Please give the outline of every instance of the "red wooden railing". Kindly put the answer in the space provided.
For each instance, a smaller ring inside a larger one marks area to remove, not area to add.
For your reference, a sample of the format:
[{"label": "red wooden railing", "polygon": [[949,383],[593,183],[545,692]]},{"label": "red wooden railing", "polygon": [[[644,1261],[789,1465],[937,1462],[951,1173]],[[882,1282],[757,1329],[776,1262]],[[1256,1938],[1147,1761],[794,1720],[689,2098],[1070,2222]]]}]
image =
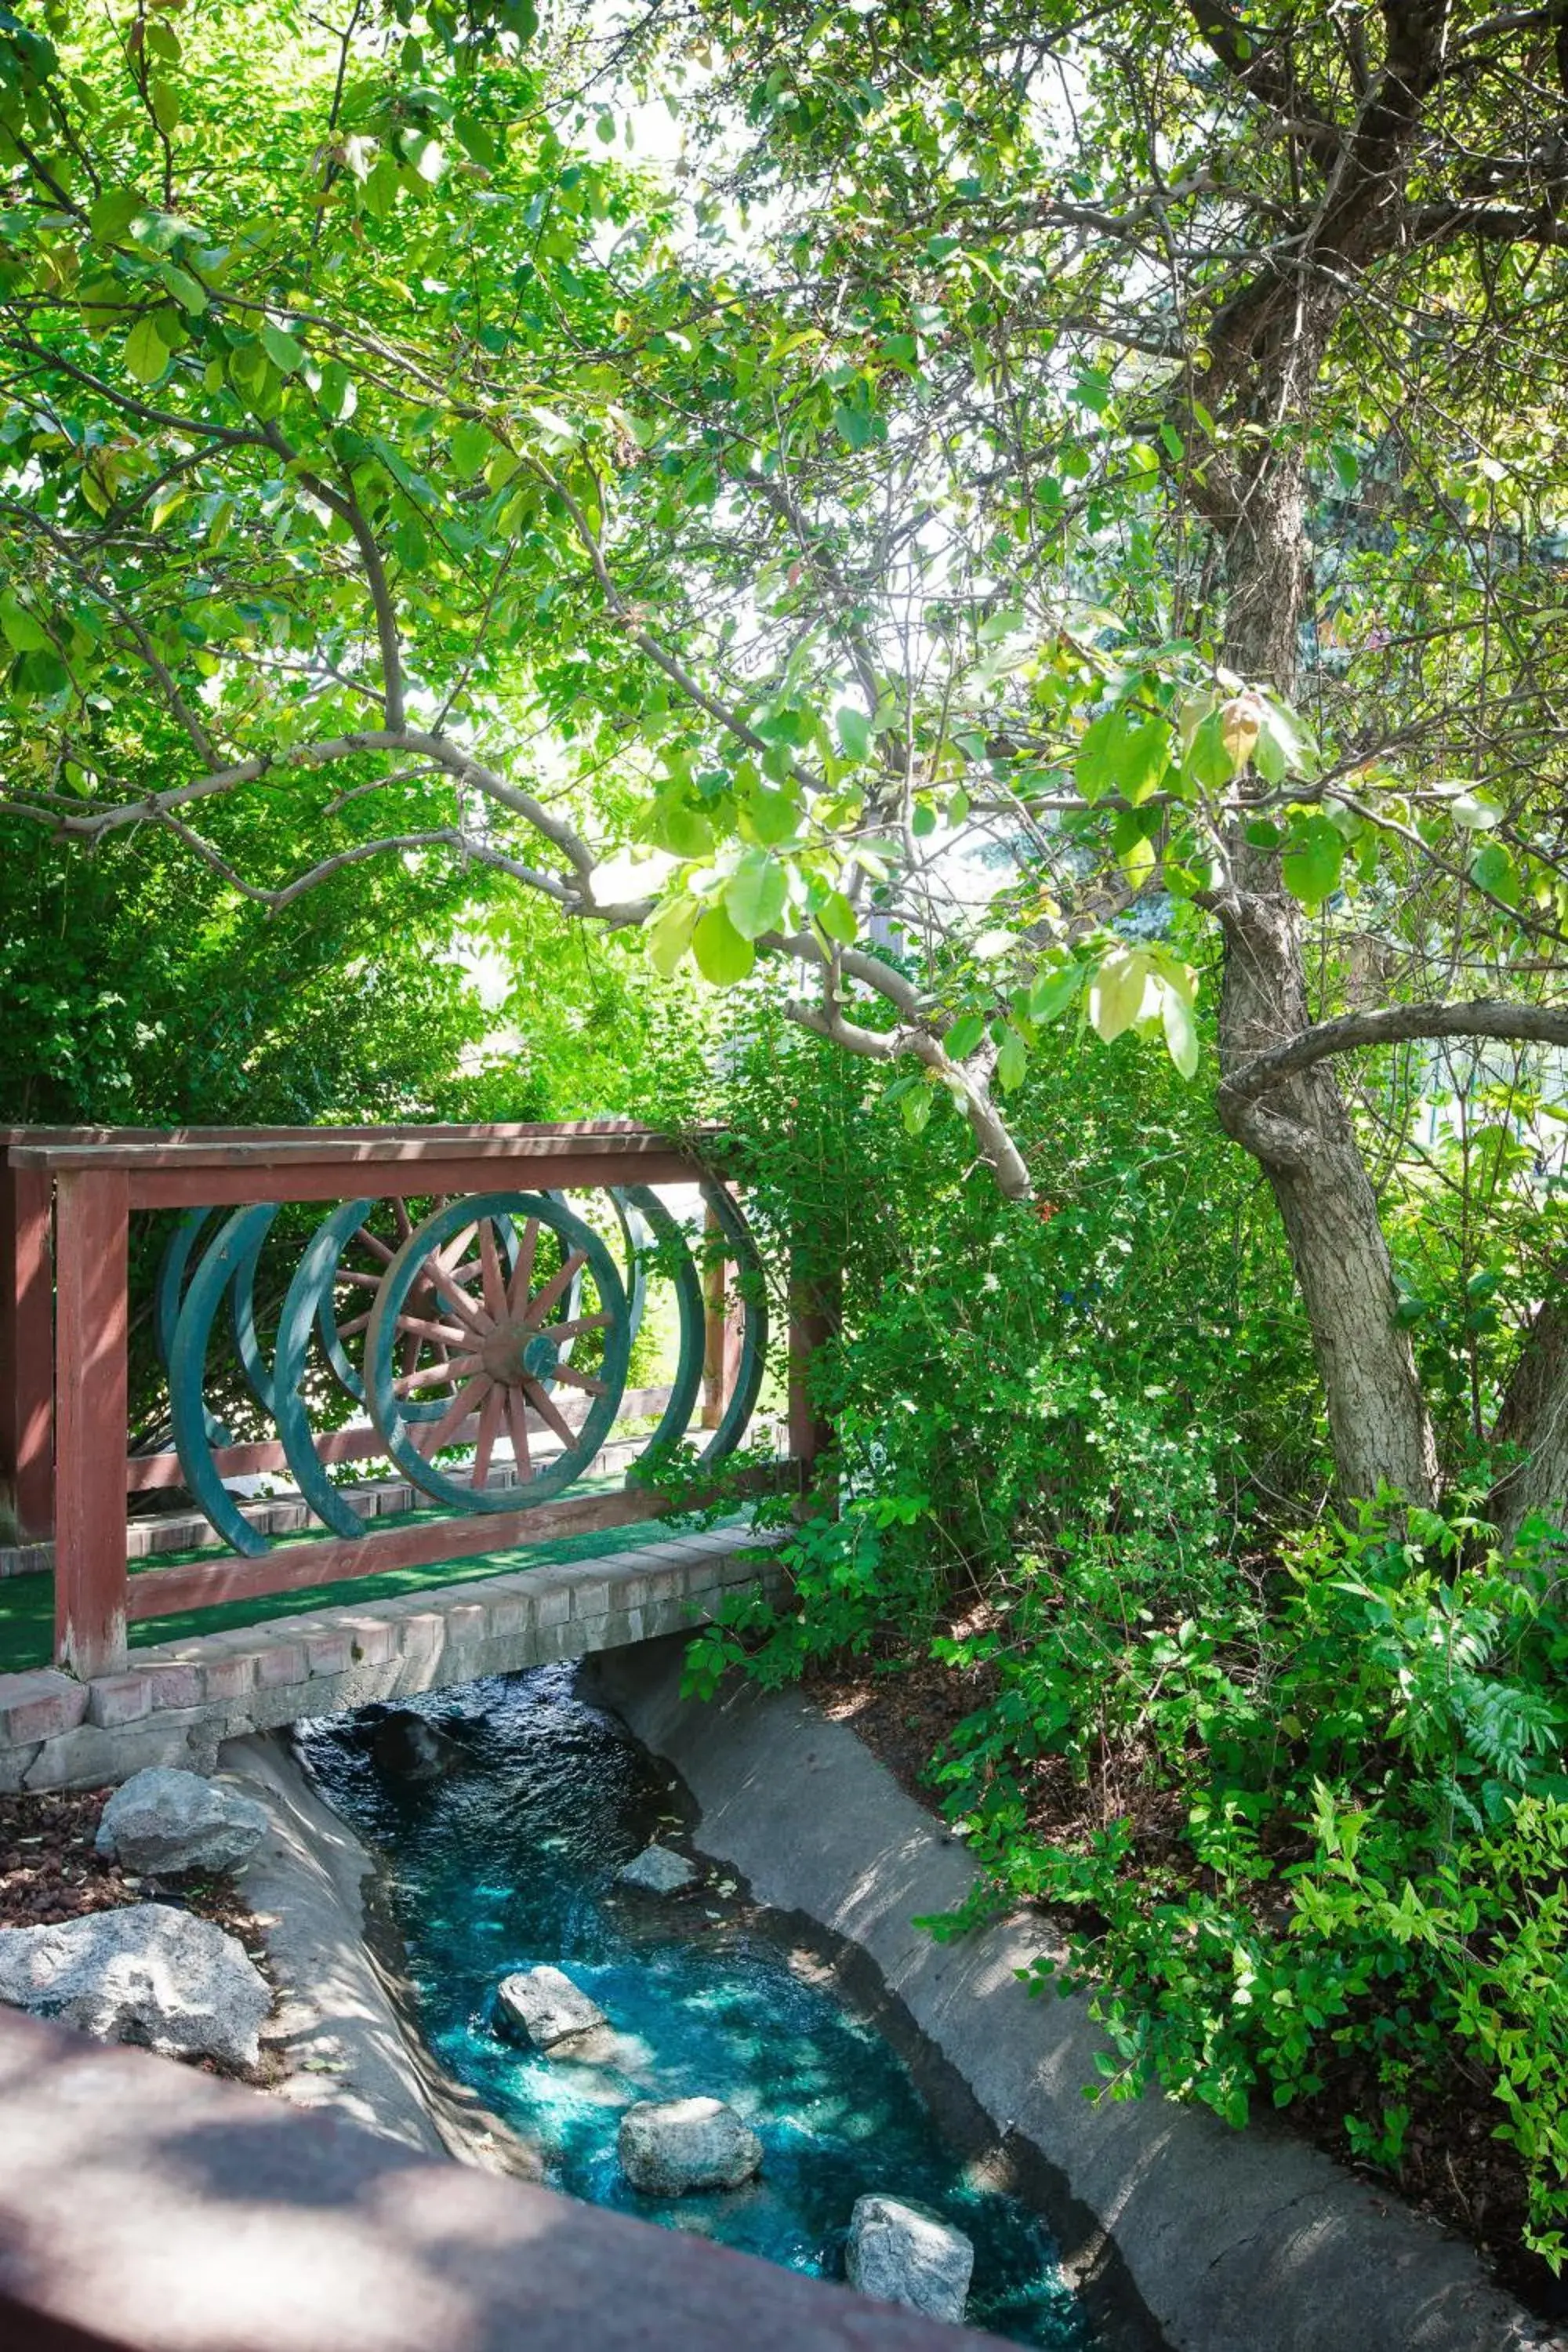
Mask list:
[{"label": "red wooden railing", "polygon": [[[638,1486],[487,1514],[367,1531],[361,1538],[285,1542],[258,1559],[226,1554],[193,1565],[127,1571],[126,1495],[174,1477],[167,1458],[128,1454],[128,1221],[135,1211],[353,1199],[363,1192],[396,1200],[505,1187],[552,1191],[689,1182],[713,1171],[697,1153],[629,1122],[591,1121],[562,1125],[170,1130],[0,1129],[0,1465],[24,1539],[54,1537],[57,1658],[85,1678],[124,1664],[128,1625],[137,1620],[468,1557],[479,1552],[627,1524],[657,1516],[658,1498]],[[778,1475],[805,1486],[828,1436],[810,1402],[809,1360],[834,1323],[833,1301],[796,1281],[791,1286],[788,1458]],[[734,1371],[721,1286],[710,1291],[703,1423],[711,1427]],[[223,1474],[274,1465],[275,1447],[249,1445],[216,1451]],[[364,1433],[333,1433],[319,1441],[320,1459],[363,1458],[375,1449]]]}]

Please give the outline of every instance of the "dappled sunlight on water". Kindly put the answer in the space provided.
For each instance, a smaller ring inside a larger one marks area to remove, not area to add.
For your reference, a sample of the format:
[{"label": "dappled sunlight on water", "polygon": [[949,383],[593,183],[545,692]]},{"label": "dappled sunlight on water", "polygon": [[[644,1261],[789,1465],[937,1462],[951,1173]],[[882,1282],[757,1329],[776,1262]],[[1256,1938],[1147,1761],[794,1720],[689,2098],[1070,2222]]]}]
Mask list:
[{"label": "dappled sunlight on water", "polygon": [[[942,2139],[902,2063],[876,2029],[848,2008],[812,1953],[796,1949],[783,1919],[751,1907],[719,1869],[681,1897],[658,1896],[616,1886],[614,1873],[658,1834],[680,1842],[676,1787],[616,1719],[580,1697],[573,1665],[480,1683],[419,1705],[455,1741],[454,1767],[435,1781],[410,1782],[378,1769],[365,1718],[316,1727],[304,1745],[325,1790],[382,1857],[426,2040],[444,2063],[541,2154],[549,2183],[571,2194],[705,2236],[815,2275],[841,2276],[843,2237],[856,2197],[875,2189],[924,2202],[966,2231],[977,2246],[969,2319],[1026,2343],[1078,2352],[1089,2343],[1081,2315],[1056,2269],[1049,2234],[1025,2205],[978,2184],[963,2155]],[[640,2196],[621,2179],[615,2150],[619,2113],[635,2100],[698,2095],[724,2098],[761,2134],[765,2152],[762,2177],[736,2191],[669,2200]],[[547,1962],[563,1967],[612,2021],[592,2064],[535,2056],[494,2029],[493,1989],[507,1973]]]}]

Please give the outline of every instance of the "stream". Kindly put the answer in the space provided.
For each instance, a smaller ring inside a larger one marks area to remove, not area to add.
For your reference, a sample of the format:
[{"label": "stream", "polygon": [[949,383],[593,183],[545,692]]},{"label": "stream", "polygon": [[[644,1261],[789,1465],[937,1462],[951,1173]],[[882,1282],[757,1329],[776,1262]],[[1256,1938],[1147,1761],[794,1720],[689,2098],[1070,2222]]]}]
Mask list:
[{"label": "stream", "polygon": [[[716,2240],[811,2275],[843,2276],[843,2242],[856,2197],[875,2189],[931,2208],[973,2240],[976,2260],[967,2314],[969,2323],[1054,2352],[1089,2352],[1090,2338],[1043,2221],[1018,2200],[985,2184],[983,2167],[944,2137],[902,2061],[878,2029],[846,2000],[821,1952],[801,1947],[783,1916],[758,1909],[720,1868],[679,1897],[620,1887],[615,1873],[655,1837],[688,1850],[683,1791],[617,1719],[582,1695],[577,1666],[563,1664],[442,1693],[413,1708],[449,1740],[447,1769],[423,1780],[377,1761],[377,1712],[302,1728],[301,1749],[327,1796],[379,1856],[386,1901],[403,1939],[420,2031],[436,2057],[540,2154],[549,2185],[571,2195]],[[619,2116],[632,2101],[700,2094],[727,2100],[763,2137],[762,2175],[741,2189],[667,2199],[639,2195],[620,2177],[616,2150]],[[547,1962],[561,1966],[606,2012],[619,2037],[613,2065],[539,2056],[495,2029],[493,1990],[507,1973]]]}]

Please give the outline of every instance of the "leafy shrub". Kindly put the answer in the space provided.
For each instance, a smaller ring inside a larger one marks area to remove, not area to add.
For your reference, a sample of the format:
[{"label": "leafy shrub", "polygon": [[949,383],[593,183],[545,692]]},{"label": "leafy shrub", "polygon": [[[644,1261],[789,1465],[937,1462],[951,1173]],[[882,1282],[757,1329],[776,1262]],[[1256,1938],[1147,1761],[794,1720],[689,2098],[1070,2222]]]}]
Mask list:
[{"label": "leafy shrub", "polygon": [[[1463,1513],[1394,1515],[1387,1497],[1348,1526],[1330,1521],[1289,1548],[1283,1569],[1256,1581],[1216,1562],[1189,1613],[1115,1575],[1093,1554],[1036,1563],[1016,1581],[1003,1629],[981,1637],[998,1664],[998,1694],[958,1727],[935,1776],[985,1876],[979,1907],[1026,1897],[1068,1906],[1075,1921],[1065,1964],[1042,1957],[1032,1982],[1087,1986],[1111,2047],[1102,2064],[1113,2096],[1154,2082],[1240,2123],[1258,2093],[1279,2107],[1322,2091],[1346,2051],[1375,2053],[1376,2109],[1348,2119],[1352,2144],[1379,2162],[1397,2164],[1413,2082],[1436,2084],[1457,2060],[1485,2069],[1502,2109],[1497,2134],[1516,2147],[1527,2171],[1531,2247],[1557,2265],[1568,2221],[1568,1926],[1564,1911],[1568,1782],[1561,1768],[1568,1616],[1534,1540],[1509,1559],[1479,1545],[1482,1529]],[[1061,1756],[1080,1777],[1109,1756],[1181,1803],[1176,1836],[1155,1842],[1139,1833],[1136,1805],[1104,1832],[1056,1840],[1036,1830],[1035,1759]],[[982,1644],[944,1644],[953,1663],[973,1664]]]}]

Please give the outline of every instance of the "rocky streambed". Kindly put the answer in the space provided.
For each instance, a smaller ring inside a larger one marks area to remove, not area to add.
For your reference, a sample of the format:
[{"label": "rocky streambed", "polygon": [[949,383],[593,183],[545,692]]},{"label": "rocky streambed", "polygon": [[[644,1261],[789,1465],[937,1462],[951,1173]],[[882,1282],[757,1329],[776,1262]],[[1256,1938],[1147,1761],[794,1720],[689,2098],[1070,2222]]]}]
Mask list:
[{"label": "rocky streambed", "polygon": [[1026,2201],[999,2186],[983,2147],[946,2134],[877,2021],[844,1996],[823,1941],[801,1921],[757,1907],[737,1879],[684,1850],[687,1807],[679,1785],[610,1713],[584,1696],[575,1669],[561,1665],[446,1695],[410,1718],[371,1715],[309,1731],[304,1753],[322,1789],[380,1859],[379,1901],[396,1928],[418,2027],[436,2059],[533,2152],[543,2179],[568,2193],[718,2240],[809,2274],[844,2277],[1039,2347],[1083,2348],[1093,2341],[1084,2309],[1062,2278],[1046,2224]]}]

